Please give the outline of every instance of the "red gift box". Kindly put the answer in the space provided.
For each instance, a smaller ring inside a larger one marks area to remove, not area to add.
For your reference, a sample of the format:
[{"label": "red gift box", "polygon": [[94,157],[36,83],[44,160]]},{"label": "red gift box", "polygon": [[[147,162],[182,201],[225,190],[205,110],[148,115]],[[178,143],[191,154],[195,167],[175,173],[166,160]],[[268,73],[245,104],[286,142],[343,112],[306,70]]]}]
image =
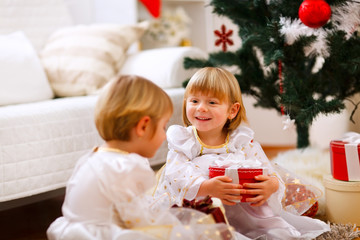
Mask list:
[{"label": "red gift box", "polygon": [[348,181],[360,181],[360,144],[355,143],[355,144],[348,141],[336,140],[330,141],[331,171],[332,175],[335,179],[339,180]]},{"label": "red gift box", "polygon": [[[257,182],[254,177],[258,175],[262,175],[266,173],[265,172],[263,168],[238,168],[237,170],[238,176],[238,180],[239,184],[249,183],[253,183]],[[209,169],[209,178],[212,178],[217,176],[221,176],[225,175],[226,167],[218,167],[210,166]],[[241,202],[246,202],[246,198],[250,197],[251,198],[255,196],[251,194],[242,194],[242,197]]]}]

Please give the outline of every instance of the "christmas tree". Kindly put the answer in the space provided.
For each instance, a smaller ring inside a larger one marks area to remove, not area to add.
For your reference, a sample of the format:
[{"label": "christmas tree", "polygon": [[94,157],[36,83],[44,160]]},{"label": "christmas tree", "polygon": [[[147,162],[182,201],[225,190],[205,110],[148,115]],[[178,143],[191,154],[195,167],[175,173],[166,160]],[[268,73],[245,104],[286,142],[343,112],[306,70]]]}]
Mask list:
[{"label": "christmas tree", "polygon": [[[238,35],[241,39],[242,43],[240,48],[234,52],[223,51],[210,53],[208,59],[196,59],[186,58],[184,62],[185,68],[199,68],[207,66],[237,67],[239,71],[234,73],[244,94],[250,94],[256,98],[256,106],[273,109],[295,121],[297,135],[297,148],[303,148],[309,146],[309,128],[316,117],[320,114],[340,113],[345,107],[345,100],[351,101],[350,97],[356,93],[360,92],[360,39],[357,31],[360,21],[360,2],[356,0],[305,0],[235,0],[212,0],[210,4],[213,8],[213,12],[221,16],[226,16],[235,24],[239,26]],[[359,103],[353,103],[355,110]]]}]

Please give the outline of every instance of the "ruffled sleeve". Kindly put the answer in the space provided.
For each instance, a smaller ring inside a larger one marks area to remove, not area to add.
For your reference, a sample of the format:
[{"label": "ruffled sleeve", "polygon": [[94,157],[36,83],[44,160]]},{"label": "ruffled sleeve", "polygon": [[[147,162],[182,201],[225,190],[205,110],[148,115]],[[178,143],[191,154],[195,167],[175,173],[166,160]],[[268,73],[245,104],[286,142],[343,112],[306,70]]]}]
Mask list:
[{"label": "ruffled sleeve", "polygon": [[243,146],[248,144],[252,141],[254,137],[254,133],[253,130],[245,126],[240,126],[234,130],[230,133],[229,150],[231,152],[236,152],[242,149]]},{"label": "ruffled sleeve", "polygon": [[167,135],[168,146],[170,150],[176,151],[178,152],[182,152],[187,158],[192,159],[199,155],[200,154],[200,150],[198,142],[197,142],[194,134],[193,127],[189,126],[190,127],[184,127],[177,125],[173,125],[168,128]]},{"label": "ruffled sleeve", "polygon": [[202,182],[208,179],[207,173],[194,163],[191,160],[200,154],[200,147],[196,141],[195,136],[191,127],[171,126],[168,130],[167,135],[169,150],[165,167],[164,167],[157,187],[155,196],[157,196],[166,193],[170,194],[171,200],[176,204],[181,205],[184,198],[190,200],[195,198]]}]

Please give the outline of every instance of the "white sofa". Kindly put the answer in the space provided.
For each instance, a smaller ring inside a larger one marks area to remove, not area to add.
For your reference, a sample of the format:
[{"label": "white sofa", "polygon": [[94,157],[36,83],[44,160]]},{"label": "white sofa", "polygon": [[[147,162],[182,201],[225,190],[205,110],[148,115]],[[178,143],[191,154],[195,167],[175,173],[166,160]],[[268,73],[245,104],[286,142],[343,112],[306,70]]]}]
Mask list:
[{"label": "white sofa", "polygon": [[[12,52],[8,49],[7,56],[1,56],[5,52],[0,51],[0,60],[8,68],[0,69],[0,73],[5,72],[14,84],[8,83],[8,79],[0,78],[0,83],[5,84],[9,89],[0,90],[0,140],[0,210],[17,206],[61,194],[76,162],[85,152],[102,143],[101,139],[98,135],[93,122],[93,112],[97,97],[96,93],[84,96],[54,97],[54,93],[50,87],[46,87],[49,82],[39,82],[38,78],[47,78],[42,69],[31,69],[44,61],[24,59],[14,63],[11,59]],[[89,4],[102,1],[80,0],[67,1],[55,0],[28,0],[0,1],[0,22],[10,16],[17,21],[9,20],[6,24],[0,25],[0,41],[7,34],[20,30],[27,37],[39,56],[49,35],[58,29],[81,23],[91,24],[90,18],[85,11],[89,8],[93,11],[103,12],[108,18],[106,9],[99,9],[91,8]],[[181,105],[184,90],[181,86],[182,82],[193,75],[194,70],[184,70],[182,64],[184,56],[195,57],[205,57],[205,52],[193,47],[175,47],[161,49],[127,52],[125,61],[120,69],[120,74],[137,74],[152,80],[166,90],[174,104],[174,114],[169,124],[181,124]],[[165,142],[154,158],[150,159],[151,166],[155,166],[165,163],[168,144]],[[106,8],[119,7],[119,1],[104,1]],[[128,14],[129,7],[117,9],[116,15],[125,10]],[[82,16],[75,15],[70,19],[65,16],[80,12]],[[33,18],[38,22],[27,25]],[[19,64],[19,68],[14,68],[13,64]],[[122,20],[116,19],[117,24]]]}]

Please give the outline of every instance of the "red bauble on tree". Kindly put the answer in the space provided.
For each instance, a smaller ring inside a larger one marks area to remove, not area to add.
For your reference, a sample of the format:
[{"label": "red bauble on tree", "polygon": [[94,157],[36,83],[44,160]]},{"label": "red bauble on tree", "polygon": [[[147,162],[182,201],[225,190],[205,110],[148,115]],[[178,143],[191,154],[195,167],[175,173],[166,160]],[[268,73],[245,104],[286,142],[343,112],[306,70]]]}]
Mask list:
[{"label": "red bauble on tree", "polygon": [[298,14],[301,21],[307,26],[313,28],[318,28],[326,24],[330,18],[331,16],[331,9],[328,3],[327,3],[323,0],[305,0],[300,6]]}]

